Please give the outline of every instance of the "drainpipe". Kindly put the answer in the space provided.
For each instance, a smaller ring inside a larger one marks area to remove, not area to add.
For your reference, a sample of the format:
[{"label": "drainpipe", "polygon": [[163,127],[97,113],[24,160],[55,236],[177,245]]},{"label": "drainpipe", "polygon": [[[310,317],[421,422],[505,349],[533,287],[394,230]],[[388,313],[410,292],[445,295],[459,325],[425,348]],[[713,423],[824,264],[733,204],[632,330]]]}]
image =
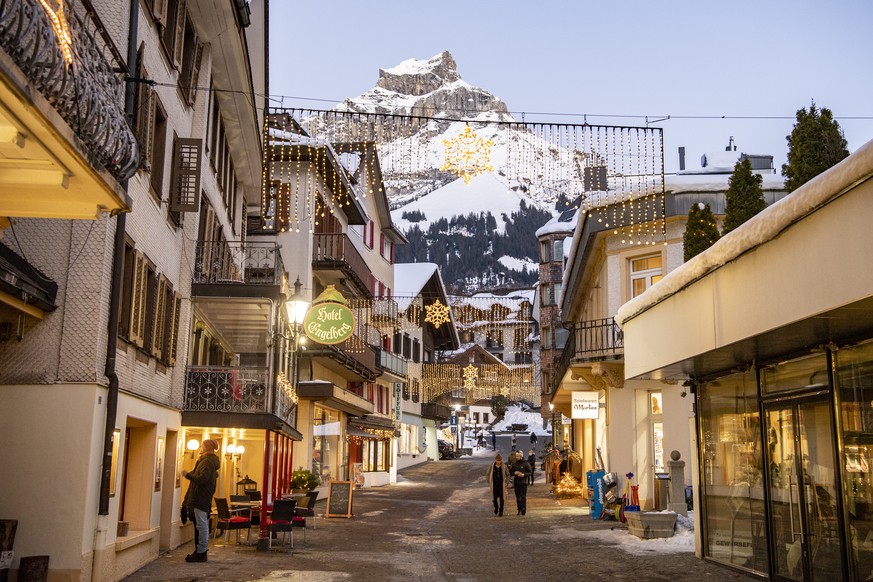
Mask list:
[{"label": "drainpipe", "polygon": [[[113,440],[117,410],[119,382],[116,370],[116,349],[120,312],[122,277],[126,231],[126,213],[116,213],[116,228],[114,240],[113,265],[109,314],[109,323],[105,375],[109,381],[108,386],[104,434],[103,457],[100,480],[98,515],[104,516],[109,514],[109,498]],[[136,66],[137,58],[137,39],[139,0],[129,0],[129,31],[127,57],[127,78],[132,79],[137,76]],[[127,80],[125,91],[125,114],[132,120],[135,109],[135,81]],[[126,192],[128,183],[126,179],[122,186]]]}]

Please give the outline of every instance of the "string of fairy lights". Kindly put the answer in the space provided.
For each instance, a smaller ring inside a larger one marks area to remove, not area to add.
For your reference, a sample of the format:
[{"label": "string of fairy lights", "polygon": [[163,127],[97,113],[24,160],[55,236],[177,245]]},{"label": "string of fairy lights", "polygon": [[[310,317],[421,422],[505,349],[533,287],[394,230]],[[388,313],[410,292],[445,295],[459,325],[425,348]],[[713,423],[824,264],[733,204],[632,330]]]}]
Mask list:
[{"label": "string of fairy lights", "polygon": [[[517,189],[542,202],[553,203],[562,200],[585,211],[609,228],[638,244],[654,244],[665,232],[663,207],[664,193],[663,132],[661,128],[507,121],[502,119],[452,120],[446,118],[348,111],[288,108],[269,110],[265,116],[262,210],[264,225],[282,231],[314,230],[329,213],[374,194],[422,195],[446,182],[446,176],[463,180],[467,184],[482,173],[495,173],[504,179],[510,189]],[[361,175],[382,178],[360,180]]]}]

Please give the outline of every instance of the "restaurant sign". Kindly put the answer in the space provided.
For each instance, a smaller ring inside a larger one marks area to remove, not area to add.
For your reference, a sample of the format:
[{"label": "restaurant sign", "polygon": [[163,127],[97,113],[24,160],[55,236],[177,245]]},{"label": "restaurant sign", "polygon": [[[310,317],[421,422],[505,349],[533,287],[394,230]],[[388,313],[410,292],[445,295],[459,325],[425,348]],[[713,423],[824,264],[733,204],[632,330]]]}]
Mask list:
[{"label": "restaurant sign", "polygon": [[325,302],[313,305],[306,313],[303,324],[306,336],[317,343],[326,344],[338,344],[348,339],[353,333],[355,325],[354,313],[347,306],[334,302]]}]

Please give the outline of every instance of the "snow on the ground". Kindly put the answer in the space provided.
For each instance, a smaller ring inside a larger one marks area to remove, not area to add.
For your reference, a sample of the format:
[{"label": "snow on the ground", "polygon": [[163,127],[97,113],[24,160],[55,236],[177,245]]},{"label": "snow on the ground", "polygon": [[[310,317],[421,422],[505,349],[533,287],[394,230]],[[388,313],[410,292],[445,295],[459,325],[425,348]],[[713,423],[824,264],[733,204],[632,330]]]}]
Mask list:
[{"label": "snow on the ground", "polygon": [[583,537],[589,537],[599,543],[613,544],[628,554],[639,555],[654,553],[662,553],[666,554],[692,552],[694,551],[694,536],[692,511],[688,517],[677,515],[677,526],[674,535],[669,538],[642,539],[630,533],[624,528],[619,529],[583,532]]},{"label": "snow on the ground", "polygon": [[495,423],[491,430],[495,432],[508,431],[511,424],[527,424],[528,426],[526,433],[534,432],[539,436],[549,436],[551,433],[549,425],[544,427],[544,420],[539,411],[532,410],[523,405],[513,404],[508,407],[503,419]]}]

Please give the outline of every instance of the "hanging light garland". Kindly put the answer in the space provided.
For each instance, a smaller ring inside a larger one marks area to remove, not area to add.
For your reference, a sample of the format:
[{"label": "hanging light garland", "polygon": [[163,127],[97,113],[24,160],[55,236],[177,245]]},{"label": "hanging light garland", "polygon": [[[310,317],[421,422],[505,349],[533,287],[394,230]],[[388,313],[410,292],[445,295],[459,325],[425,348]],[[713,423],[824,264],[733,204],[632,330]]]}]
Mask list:
[{"label": "hanging light garland", "polygon": [[298,395],[294,386],[287,378],[283,372],[279,372],[277,375],[277,384],[280,390],[284,392],[293,405],[297,405],[299,400]]},{"label": "hanging light garland", "polygon": [[58,4],[56,9],[50,0],[37,0],[50,19],[60,49],[65,62],[68,66],[73,64],[72,43],[73,43],[65,13],[65,0],[58,0]]},{"label": "hanging light garland", "polygon": [[[595,126],[587,124],[554,124],[476,119],[477,126],[491,132],[488,140],[474,132],[467,120],[341,111],[280,108],[267,110],[265,125],[264,170],[262,189],[262,219],[270,218],[270,225],[280,231],[309,229],[335,211],[371,194],[426,193],[445,184],[433,171],[449,172],[466,182],[484,172],[498,172],[512,189],[523,189],[532,199],[552,203],[562,198],[615,233],[638,244],[655,244],[656,235],[665,236],[664,199],[663,129],[648,127]],[[442,152],[430,142],[448,123],[465,125],[442,143]],[[355,175],[363,171],[374,172],[377,162],[383,178],[379,183],[357,186]]]}]

